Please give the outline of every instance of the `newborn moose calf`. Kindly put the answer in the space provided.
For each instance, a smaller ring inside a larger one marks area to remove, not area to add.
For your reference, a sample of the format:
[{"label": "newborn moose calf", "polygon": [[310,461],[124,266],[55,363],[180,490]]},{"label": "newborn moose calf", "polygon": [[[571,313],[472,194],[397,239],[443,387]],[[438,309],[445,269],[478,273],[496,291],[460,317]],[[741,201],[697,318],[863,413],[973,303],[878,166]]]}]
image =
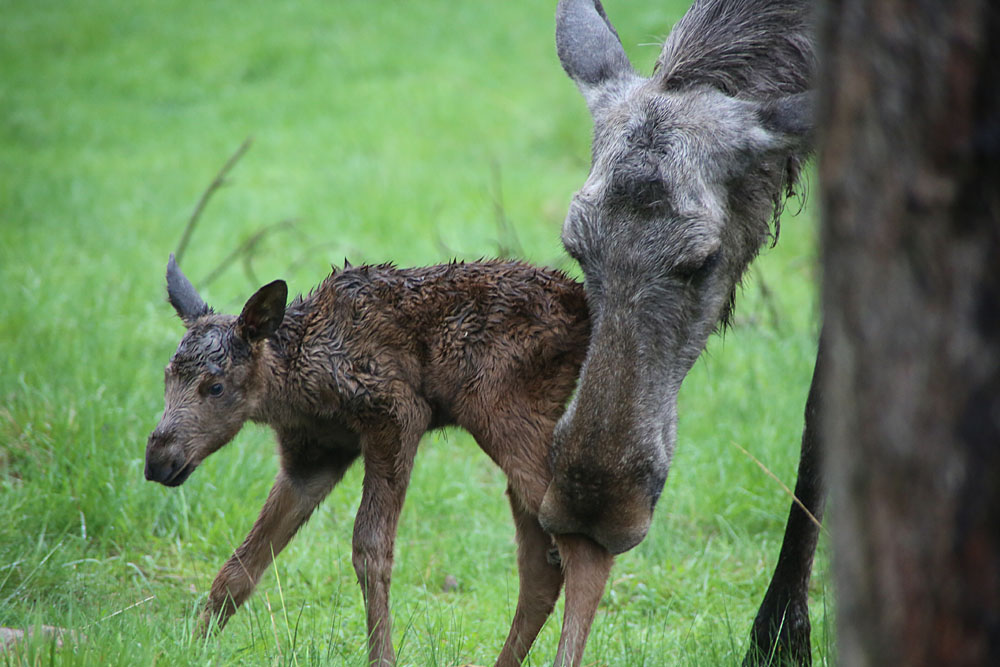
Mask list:
[{"label": "newborn moose calf", "polygon": [[165,413],[147,443],[145,476],[168,486],[179,486],[206,457],[229,442],[248,420],[269,424],[277,434],[281,469],[252,531],[215,578],[202,619],[206,629],[214,617],[221,627],[251,593],[265,569],[359,456],[364,460],[363,494],[354,525],[353,563],[366,602],[370,664],[394,664],[388,599],[394,540],[418,442],[425,431],[454,423],[466,429],[506,474],[516,532],[520,590],[513,625],[496,664],[519,665],[553,607],[566,578],[566,608],[556,665],[578,665],[613,557],[589,538],[576,535],[548,536],[536,517],[551,477],[549,448],[553,430],[573,389],[586,350],[590,327],[583,287],[558,273],[514,262],[455,263],[419,269],[398,269],[388,265],[352,267],[333,273],[309,297],[294,299],[286,308],[287,286],[280,279],[263,287],[249,299],[238,317],[213,313],[170,257],[167,268],[168,298],[188,329],[165,370]]}]

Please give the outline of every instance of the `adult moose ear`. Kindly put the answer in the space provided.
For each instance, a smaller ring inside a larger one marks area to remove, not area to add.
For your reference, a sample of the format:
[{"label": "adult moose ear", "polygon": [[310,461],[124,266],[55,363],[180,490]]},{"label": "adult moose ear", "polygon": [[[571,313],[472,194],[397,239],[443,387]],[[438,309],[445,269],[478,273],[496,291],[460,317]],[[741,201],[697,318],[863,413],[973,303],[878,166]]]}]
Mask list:
[{"label": "adult moose ear", "polygon": [[191,283],[181,271],[175,260],[175,256],[171,253],[168,260],[166,275],[168,298],[175,310],[186,326],[193,324],[198,318],[211,312],[211,308],[203,301]]},{"label": "adult moose ear", "polygon": [[810,151],[814,143],[815,127],[814,115],[815,111],[815,95],[812,90],[777,98],[759,105],[756,111],[759,122],[769,136],[768,149],[786,151],[784,150]]},{"label": "adult moose ear", "polygon": [[276,280],[260,288],[246,303],[236,323],[236,332],[245,341],[252,344],[264,339],[274,334],[282,322],[284,316],[287,297],[287,284],[282,280]]},{"label": "adult moose ear", "polygon": [[616,31],[610,22],[599,0],[560,0],[556,12],[556,43],[558,56],[565,71],[576,84],[583,95],[592,115],[599,111],[606,93],[620,80],[637,76],[626,55]]}]

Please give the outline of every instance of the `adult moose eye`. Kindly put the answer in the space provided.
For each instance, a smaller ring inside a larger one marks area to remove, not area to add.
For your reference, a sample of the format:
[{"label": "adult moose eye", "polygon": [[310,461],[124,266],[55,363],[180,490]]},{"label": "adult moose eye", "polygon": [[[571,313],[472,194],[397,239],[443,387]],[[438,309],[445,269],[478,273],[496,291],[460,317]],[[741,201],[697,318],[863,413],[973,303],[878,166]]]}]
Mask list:
[{"label": "adult moose eye", "polygon": [[679,277],[688,281],[696,281],[704,278],[718,265],[721,252],[719,249],[706,256],[703,260],[694,262],[682,263],[674,267],[673,272]]},{"label": "adult moose eye", "polygon": [[215,383],[210,386],[207,391],[208,395],[215,397],[222,395],[224,388],[221,383]]}]

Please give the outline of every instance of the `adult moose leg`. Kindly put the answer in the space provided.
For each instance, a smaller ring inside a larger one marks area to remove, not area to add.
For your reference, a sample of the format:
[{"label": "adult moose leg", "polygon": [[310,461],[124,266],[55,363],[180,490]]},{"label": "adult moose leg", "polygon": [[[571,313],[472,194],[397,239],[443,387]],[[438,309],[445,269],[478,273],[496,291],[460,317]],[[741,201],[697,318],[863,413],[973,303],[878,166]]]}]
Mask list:
[{"label": "adult moose leg", "polygon": [[395,655],[392,643],[389,594],[395,537],[419,439],[429,424],[430,409],[414,409],[413,419],[404,426],[391,423],[362,437],[362,448],[365,465],[362,499],[356,516],[353,539],[353,563],[365,601],[369,648],[369,665],[395,665]]},{"label": "adult moose leg", "polygon": [[284,469],[280,471],[256,522],[245,540],[223,567],[214,580],[209,597],[200,619],[201,632],[209,631],[214,618],[220,630],[236,610],[251,594],[264,571],[340,479],[354,457],[340,466],[324,469],[307,476],[296,476]]},{"label": "adult moose leg", "polygon": [[807,602],[809,580],[821,526],[812,519],[822,520],[826,492],[823,478],[821,429],[823,416],[820,406],[824,360],[825,336],[821,334],[815,368],[805,410],[805,422],[795,495],[814,517],[809,517],[796,502],[792,503],[776,568],[752,628],[750,645],[743,663],[745,667],[761,664],[784,664],[811,665],[810,626]]},{"label": "adult moose leg", "polygon": [[496,662],[496,667],[514,667],[520,665],[555,605],[563,582],[563,574],[559,564],[550,562],[549,555],[553,545],[551,537],[542,530],[536,515],[526,510],[513,490],[509,488],[508,493],[514,519],[518,548],[517,555],[519,578],[519,599],[510,631],[504,646]]}]

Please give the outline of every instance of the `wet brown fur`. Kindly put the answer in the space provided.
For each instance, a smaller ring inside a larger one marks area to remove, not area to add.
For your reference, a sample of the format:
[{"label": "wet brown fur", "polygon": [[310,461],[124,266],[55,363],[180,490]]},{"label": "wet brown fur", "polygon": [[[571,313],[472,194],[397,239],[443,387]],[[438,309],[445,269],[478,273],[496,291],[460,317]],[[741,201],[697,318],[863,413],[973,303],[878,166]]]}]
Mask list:
[{"label": "wet brown fur", "polygon": [[[587,538],[571,534],[554,538],[543,532],[536,517],[551,476],[549,450],[553,430],[574,387],[591,331],[582,286],[557,273],[514,262],[493,261],[401,270],[389,265],[349,267],[328,277],[314,292],[285,306],[285,287],[264,286],[247,304],[240,318],[212,313],[179,271],[168,279],[170,299],[189,328],[167,370],[167,410],[147,446],[147,477],[173,486],[182,482],[203,458],[229,441],[246,419],[270,425],[276,431],[281,461],[280,472],[252,531],[214,580],[202,621],[222,626],[251,593],[262,573],[359,455],[365,462],[363,493],[354,528],[353,561],[366,603],[371,664],[393,664],[388,595],[396,529],[418,442],[427,430],[453,424],[465,428],[508,476],[508,493],[515,521],[521,589],[513,623],[497,664],[519,665],[554,605],[565,579],[567,603],[556,665],[579,665],[589,628],[611,566],[612,555]],[[224,384],[224,393],[216,399],[205,387]],[[561,559],[551,558],[554,544]]]}]

